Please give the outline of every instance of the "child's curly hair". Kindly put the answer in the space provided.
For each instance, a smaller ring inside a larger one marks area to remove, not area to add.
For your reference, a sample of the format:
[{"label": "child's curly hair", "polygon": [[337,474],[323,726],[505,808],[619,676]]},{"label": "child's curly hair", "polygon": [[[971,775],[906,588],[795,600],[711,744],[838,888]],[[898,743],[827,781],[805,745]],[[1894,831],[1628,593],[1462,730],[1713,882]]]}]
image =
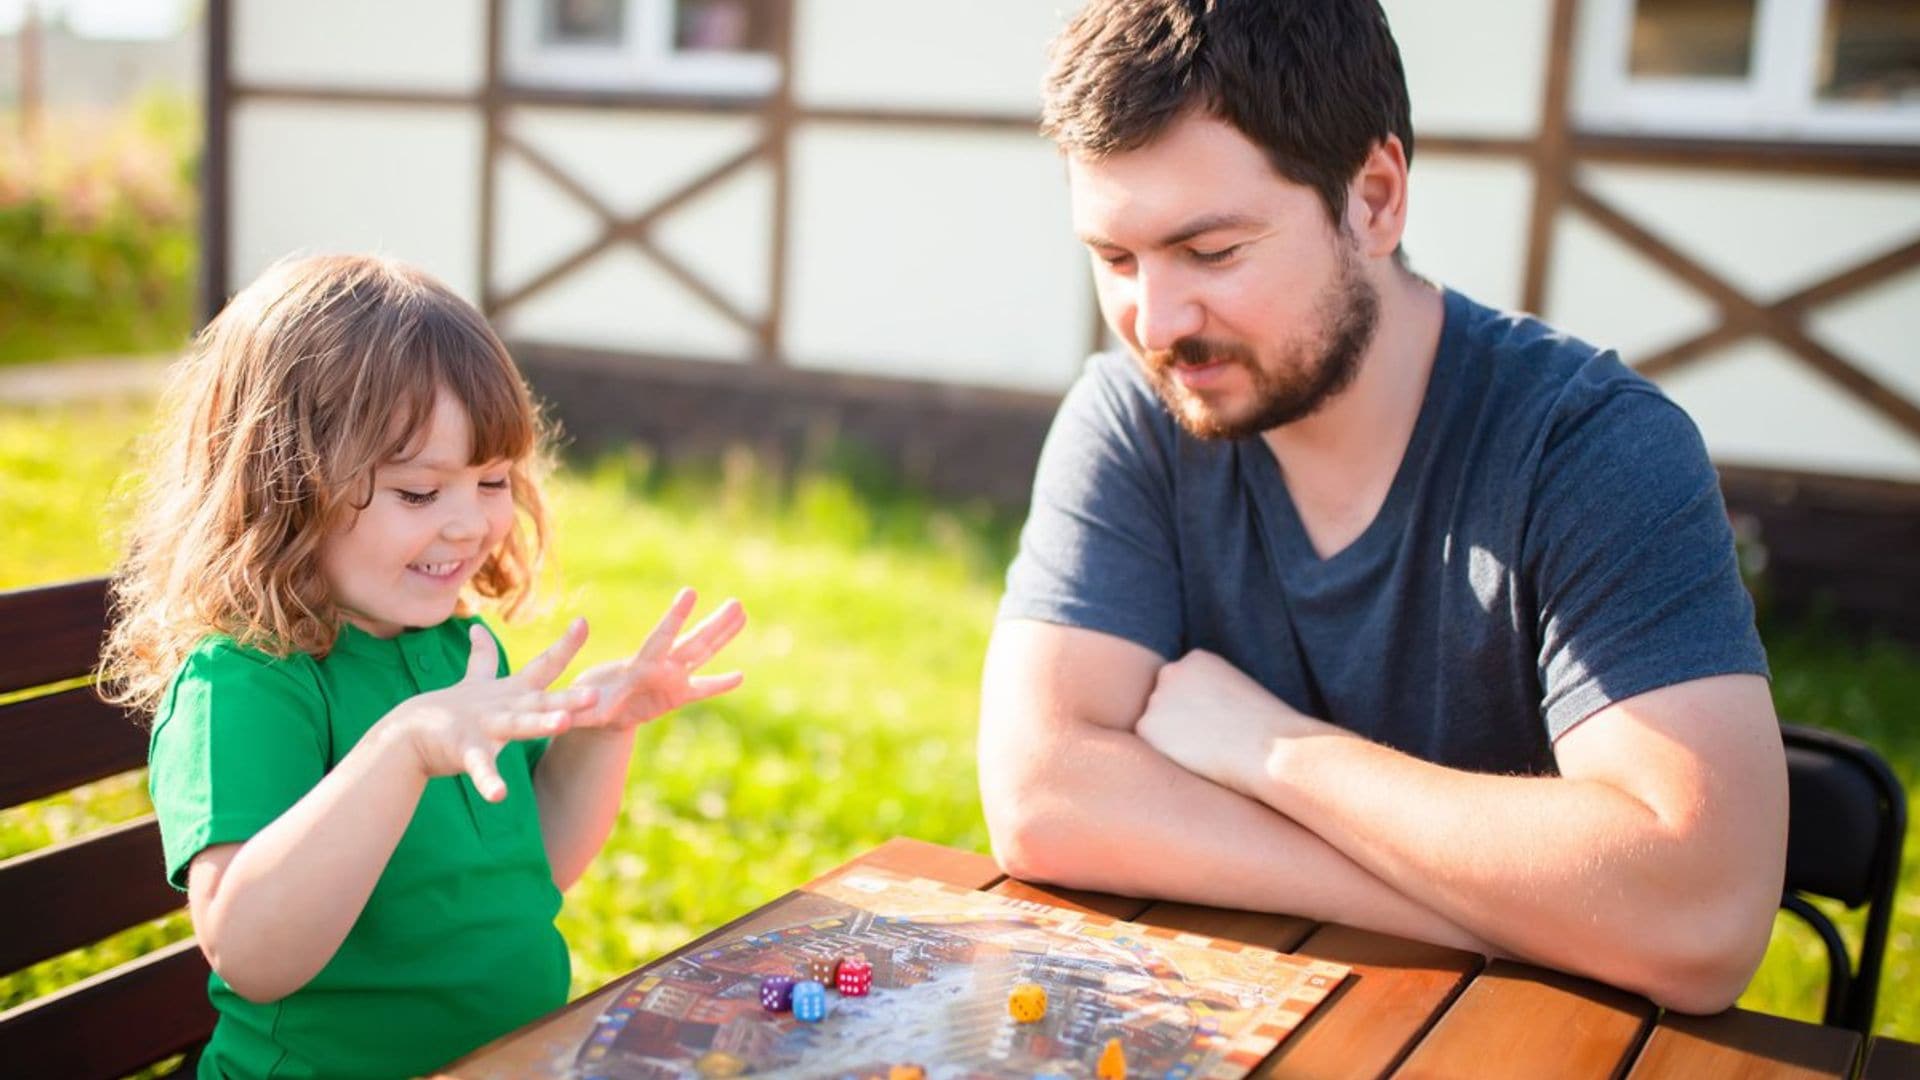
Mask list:
[{"label": "child's curly hair", "polygon": [[274,655],[303,652],[322,657],[332,648],[341,620],[319,568],[321,542],[369,501],[374,468],[401,455],[426,426],[441,388],[465,406],[473,430],[472,463],[508,460],[516,520],[506,539],[473,576],[470,593],[498,601],[509,619],[525,607],[549,539],[549,522],[538,484],[547,464],[549,433],[505,347],[477,311],[429,275],[399,262],[366,256],[319,256],[282,261],[237,295],[203,332],[171,378],[159,427],[143,456],[146,472],[127,550],[111,584],[115,620],[102,653],[101,696],[151,714],[187,653],[207,634],[222,633]]}]

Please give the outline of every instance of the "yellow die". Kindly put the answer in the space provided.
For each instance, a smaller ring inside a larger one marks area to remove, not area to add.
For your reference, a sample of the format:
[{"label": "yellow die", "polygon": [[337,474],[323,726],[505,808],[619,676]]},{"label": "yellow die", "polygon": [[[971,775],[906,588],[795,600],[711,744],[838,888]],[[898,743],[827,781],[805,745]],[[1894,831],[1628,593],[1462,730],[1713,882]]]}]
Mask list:
[{"label": "yellow die", "polygon": [[1011,1015],[1018,1023],[1032,1023],[1038,1021],[1045,1015],[1047,1004],[1047,996],[1043,987],[1037,984],[1028,983],[1015,986],[1009,997],[1008,1008]]}]

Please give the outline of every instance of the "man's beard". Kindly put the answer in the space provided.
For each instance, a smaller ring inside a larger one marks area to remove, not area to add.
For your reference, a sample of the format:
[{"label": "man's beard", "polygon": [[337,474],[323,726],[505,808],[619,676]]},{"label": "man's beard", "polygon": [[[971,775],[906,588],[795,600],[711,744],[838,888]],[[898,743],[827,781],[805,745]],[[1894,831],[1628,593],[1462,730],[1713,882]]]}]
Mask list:
[{"label": "man's beard", "polygon": [[[1236,439],[1256,435],[1312,415],[1352,383],[1378,323],[1378,293],[1364,277],[1350,249],[1344,249],[1338,276],[1323,292],[1317,311],[1323,331],[1319,341],[1295,342],[1284,349],[1283,363],[1272,367],[1261,365],[1253,348],[1239,342],[1214,342],[1201,338],[1183,338],[1168,349],[1148,352],[1142,358],[1150,383],[1179,424],[1191,434],[1202,439]],[[1202,364],[1221,361],[1241,367],[1250,377],[1255,402],[1251,411],[1238,418],[1222,415],[1201,396],[1181,386],[1174,371],[1181,364]]]}]

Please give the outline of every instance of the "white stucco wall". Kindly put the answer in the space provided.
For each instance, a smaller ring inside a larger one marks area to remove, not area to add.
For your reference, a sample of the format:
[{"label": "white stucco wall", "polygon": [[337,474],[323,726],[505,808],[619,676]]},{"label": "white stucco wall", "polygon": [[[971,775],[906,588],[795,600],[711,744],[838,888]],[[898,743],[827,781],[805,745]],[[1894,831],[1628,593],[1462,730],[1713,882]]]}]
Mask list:
[{"label": "white stucco wall", "polygon": [[277,258],[298,251],[374,251],[416,262],[470,300],[478,297],[479,192],[482,128],[477,112],[465,108],[377,106],[246,101],[235,107],[231,130],[230,283],[238,289]]},{"label": "white stucco wall", "polygon": [[804,105],[1023,114],[1037,114],[1047,44],[1079,5],[1077,0],[972,0],[938,3],[893,0],[795,0],[796,99]]},{"label": "white stucco wall", "polygon": [[232,72],[240,83],[329,87],[467,92],[479,89],[485,79],[485,3],[472,0],[234,0],[232,7]]},{"label": "white stucco wall", "polygon": [[799,366],[1039,390],[1063,390],[1086,354],[1092,320],[1091,286],[1084,254],[1071,233],[1063,171],[1053,147],[1032,135],[952,131],[940,132],[818,124],[804,126],[796,136],[786,332],[790,355]]},{"label": "white stucco wall", "polygon": [[1420,134],[1530,137],[1538,130],[1546,76],[1552,2],[1546,0],[1382,0],[1407,74],[1416,141]]}]

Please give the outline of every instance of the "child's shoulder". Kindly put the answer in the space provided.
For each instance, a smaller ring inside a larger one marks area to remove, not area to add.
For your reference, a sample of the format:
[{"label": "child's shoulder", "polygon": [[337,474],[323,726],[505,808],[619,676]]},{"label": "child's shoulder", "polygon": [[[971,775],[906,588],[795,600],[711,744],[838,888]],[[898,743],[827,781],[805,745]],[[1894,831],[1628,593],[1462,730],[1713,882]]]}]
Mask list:
[{"label": "child's shoulder", "polygon": [[205,704],[215,695],[223,702],[238,702],[253,698],[269,699],[282,706],[295,702],[318,702],[321,694],[313,657],[298,651],[279,656],[265,649],[244,643],[225,633],[210,633],[201,638],[183,659],[164,697],[156,719],[156,727],[177,711],[183,699]]}]

